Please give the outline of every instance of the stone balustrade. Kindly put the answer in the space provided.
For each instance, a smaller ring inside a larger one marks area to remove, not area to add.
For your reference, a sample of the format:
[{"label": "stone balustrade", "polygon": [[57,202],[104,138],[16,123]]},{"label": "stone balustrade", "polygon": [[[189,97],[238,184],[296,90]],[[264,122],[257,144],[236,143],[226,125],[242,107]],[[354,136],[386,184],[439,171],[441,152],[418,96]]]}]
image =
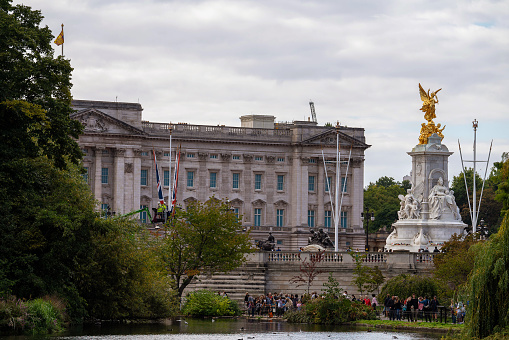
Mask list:
[{"label": "stone balustrade", "polygon": [[237,138],[245,137],[250,139],[259,137],[264,139],[289,140],[291,139],[291,130],[287,128],[281,129],[270,129],[252,128],[240,127],[218,126],[197,125],[185,124],[153,123],[155,122],[142,121],[143,130],[148,133],[158,135],[168,135],[171,127],[172,129],[172,135],[177,136],[182,135],[188,137],[191,135],[195,135],[198,137],[210,138],[211,136],[218,137],[230,138],[234,136]]},{"label": "stone balustrade", "polygon": [[[368,265],[373,264],[373,266],[383,264],[387,264],[399,267],[414,268],[433,265],[434,253],[422,253],[396,252],[392,253],[386,252],[369,252],[361,261]],[[312,252],[288,251],[275,251],[273,252],[257,252],[249,255],[249,263],[260,265],[268,265],[282,263],[288,263],[297,264],[310,259],[318,253]],[[342,252],[330,252],[328,251],[323,254],[323,259],[319,262],[324,265],[334,264],[343,265],[348,265],[355,264],[355,254],[363,255],[366,253]]]}]

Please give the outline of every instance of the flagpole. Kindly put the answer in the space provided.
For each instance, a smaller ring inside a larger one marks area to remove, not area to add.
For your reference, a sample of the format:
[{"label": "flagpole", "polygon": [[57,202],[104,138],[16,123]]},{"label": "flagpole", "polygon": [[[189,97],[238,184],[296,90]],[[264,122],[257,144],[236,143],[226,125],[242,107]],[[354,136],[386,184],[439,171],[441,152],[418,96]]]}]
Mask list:
[{"label": "flagpole", "polygon": [[172,128],[171,121],[169,127],[170,138],[170,142],[169,161],[169,178],[168,197],[168,203],[167,207],[169,212],[171,210],[170,206],[172,203],[172,196],[171,192],[173,187],[172,182],[173,184],[172,175]]}]

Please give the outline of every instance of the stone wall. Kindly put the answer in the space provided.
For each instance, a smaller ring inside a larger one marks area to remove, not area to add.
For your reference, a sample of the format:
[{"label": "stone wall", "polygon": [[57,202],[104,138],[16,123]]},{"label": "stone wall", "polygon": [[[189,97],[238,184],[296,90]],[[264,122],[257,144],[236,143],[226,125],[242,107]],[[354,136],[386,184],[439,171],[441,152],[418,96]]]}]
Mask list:
[{"label": "stone wall", "polygon": [[[246,292],[255,295],[278,292],[303,294],[307,292],[307,285],[298,286],[290,281],[294,276],[299,276],[301,263],[317,253],[297,252],[282,252],[257,252],[249,255],[247,263],[236,271],[226,274],[217,274],[206,276],[201,276],[198,281],[190,285],[186,291],[190,291],[198,289],[210,289],[216,291],[226,291],[231,298],[238,300],[242,300]],[[371,267],[378,266],[381,270],[386,280],[403,273],[419,275],[430,275],[433,268],[433,253],[415,253],[404,252],[400,253],[369,253],[364,264]],[[316,268],[323,272],[315,278],[310,287],[310,292],[315,291],[320,292],[330,273],[340,283],[340,287],[350,294],[360,295],[357,289],[353,284],[353,271],[355,267],[355,262],[350,252],[326,252],[324,259]]]}]

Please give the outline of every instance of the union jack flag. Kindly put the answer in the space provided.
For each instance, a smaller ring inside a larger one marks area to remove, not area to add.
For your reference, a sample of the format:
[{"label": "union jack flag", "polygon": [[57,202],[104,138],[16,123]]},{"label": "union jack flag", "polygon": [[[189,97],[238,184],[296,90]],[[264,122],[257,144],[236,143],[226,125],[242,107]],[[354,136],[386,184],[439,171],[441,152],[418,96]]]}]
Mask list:
[{"label": "union jack flag", "polygon": [[157,186],[157,190],[158,194],[159,202],[161,205],[164,205],[164,199],[162,189],[162,187],[159,174],[157,163],[155,151],[153,150],[154,161],[155,165],[156,173]]}]

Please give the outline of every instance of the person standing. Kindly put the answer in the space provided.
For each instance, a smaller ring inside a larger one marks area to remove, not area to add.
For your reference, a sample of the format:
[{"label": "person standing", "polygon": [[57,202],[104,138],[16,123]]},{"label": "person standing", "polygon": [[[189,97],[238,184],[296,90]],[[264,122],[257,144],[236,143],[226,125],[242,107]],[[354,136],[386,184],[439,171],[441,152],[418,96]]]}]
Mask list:
[{"label": "person standing", "polygon": [[434,296],[434,297],[430,302],[430,312],[432,315],[434,323],[438,321],[438,307],[439,303],[436,296]]},{"label": "person standing", "polygon": [[372,298],[371,305],[373,309],[375,312],[376,314],[378,302],[375,295],[376,294],[372,294]]},{"label": "person standing", "polygon": [[417,298],[416,297],[416,293],[412,294],[411,303],[411,307],[413,307],[412,312],[412,318],[413,322],[417,322],[419,310],[419,302]]}]

